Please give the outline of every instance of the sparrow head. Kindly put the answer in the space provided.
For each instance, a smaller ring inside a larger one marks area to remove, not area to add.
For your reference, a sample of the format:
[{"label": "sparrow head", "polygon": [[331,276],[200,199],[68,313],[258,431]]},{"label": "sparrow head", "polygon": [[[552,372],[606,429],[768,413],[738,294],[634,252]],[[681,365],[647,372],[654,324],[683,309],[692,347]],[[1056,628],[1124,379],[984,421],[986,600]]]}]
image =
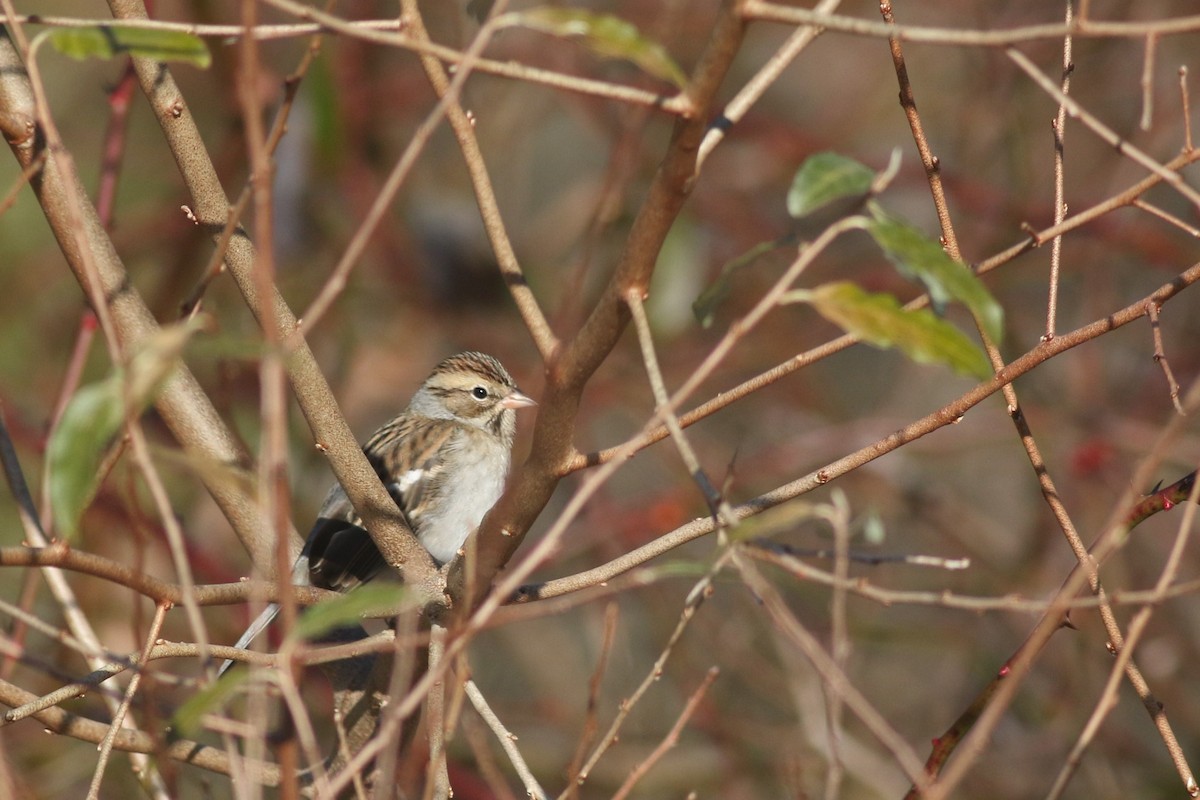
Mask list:
[{"label": "sparrow head", "polygon": [[496,358],[477,352],[465,352],[450,357],[438,364],[413,398],[410,410],[432,417],[448,417],[495,433],[510,442],[515,428],[515,409],[535,405],[534,401],[519,391],[510,375]]}]

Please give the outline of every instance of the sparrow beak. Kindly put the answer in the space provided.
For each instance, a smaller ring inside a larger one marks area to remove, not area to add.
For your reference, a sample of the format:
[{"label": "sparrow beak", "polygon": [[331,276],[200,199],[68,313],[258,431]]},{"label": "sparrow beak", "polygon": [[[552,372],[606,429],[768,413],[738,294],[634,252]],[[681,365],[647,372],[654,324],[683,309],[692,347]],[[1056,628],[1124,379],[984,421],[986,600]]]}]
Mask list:
[{"label": "sparrow beak", "polygon": [[532,399],[518,391],[515,390],[498,403],[506,409],[518,409],[524,407],[535,406],[538,404]]}]

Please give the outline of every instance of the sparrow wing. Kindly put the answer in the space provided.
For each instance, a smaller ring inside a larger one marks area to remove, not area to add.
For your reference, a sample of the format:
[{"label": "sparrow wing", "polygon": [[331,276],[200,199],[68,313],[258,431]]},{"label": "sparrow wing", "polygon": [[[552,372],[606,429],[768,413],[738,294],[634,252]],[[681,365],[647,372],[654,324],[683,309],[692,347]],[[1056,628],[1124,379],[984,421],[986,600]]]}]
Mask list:
[{"label": "sparrow wing", "polygon": [[[447,442],[460,425],[456,421],[403,416],[379,429],[364,447],[365,454],[418,538],[422,528],[422,511],[435,501],[441,486]],[[386,567],[386,561],[374,544],[339,485],[331,490],[310,533],[302,556],[306,557],[308,577],[312,585],[343,592],[374,578]]]},{"label": "sparrow wing", "polygon": [[455,420],[418,417],[419,423],[403,426],[394,432],[384,428],[363,447],[366,455],[387,489],[406,516],[415,534],[420,537],[425,516],[430,508],[437,506],[443,481],[450,440],[463,426]]}]

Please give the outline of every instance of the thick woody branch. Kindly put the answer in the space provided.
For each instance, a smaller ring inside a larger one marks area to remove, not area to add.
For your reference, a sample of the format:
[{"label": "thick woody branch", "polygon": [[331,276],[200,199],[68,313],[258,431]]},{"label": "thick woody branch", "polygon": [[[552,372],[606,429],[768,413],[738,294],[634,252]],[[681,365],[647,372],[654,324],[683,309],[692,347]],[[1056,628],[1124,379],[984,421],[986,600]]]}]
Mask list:
[{"label": "thick woody branch", "polygon": [[[99,555],[74,549],[60,540],[46,547],[0,547],[0,567],[52,567],[97,577],[130,589],[156,602],[183,604],[185,595],[183,586],[153,577],[137,569]],[[226,605],[251,601],[278,601],[279,593],[275,585],[259,582],[242,581],[235,583],[197,585],[190,587],[190,593],[199,606]],[[332,592],[312,587],[294,587],[297,602],[308,605],[336,595]]]},{"label": "thick woody branch", "polygon": [[[118,336],[127,347],[135,348],[158,330],[158,325],[130,280],[76,173],[64,167],[64,161],[50,156],[30,182],[48,222],[72,271],[83,288],[89,285],[85,265],[85,255],[94,266]],[[193,375],[185,368],[180,368],[168,382],[155,402],[158,412],[184,448],[213,463],[245,468],[249,459],[225,425]],[[34,101],[29,78],[7,33],[0,35],[0,126],[22,168],[42,158],[45,145],[37,128]],[[241,539],[251,546],[264,526],[262,516],[253,499],[234,482],[219,477],[220,469],[202,472],[201,479]],[[269,558],[269,550],[251,550],[252,554]],[[75,228],[73,208],[82,217]]]},{"label": "thick woody branch", "polygon": [[[317,445],[328,455],[332,469],[385,559],[405,574],[406,582],[428,596],[439,596],[437,574],[431,558],[412,535],[399,512],[361,451],[360,445],[341,414],[331,390],[306,342],[296,334],[298,321],[275,286],[267,298],[258,289],[254,266],[255,251],[248,237],[241,231],[230,240],[224,261],[258,324],[274,326],[274,340],[290,344],[285,360],[288,380]],[[148,59],[133,59],[140,80],[195,203],[193,209],[199,224],[218,237],[226,222],[229,204],[194,120],[172,76],[163,65]],[[270,575],[272,562],[269,528],[263,525],[252,542],[246,542],[259,569]],[[111,0],[110,8],[117,19],[145,20],[148,16],[142,0]]]},{"label": "thick woody branch", "polygon": [[1178,35],[1200,30],[1200,16],[1184,16],[1142,21],[1103,21],[1090,19],[1081,13],[1070,23],[1052,23],[993,30],[948,28],[911,25],[892,25],[851,16],[826,13],[817,10],[788,6],[761,0],[748,0],[744,9],[748,18],[799,25],[817,26],[830,31],[882,39],[895,37],[902,41],[958,46],[1007,46],[1044,39],[1060,40],[1067,36],[1099,38],[1120,37],[1141,39],[1149,35]]},{"label": "thick woody branch", "polygon": [[632,226],[627,242],[608,284],[578,334],[563,345],[547,363],[545,392],[541,398],[531,454],[513,487],[483,522],[479,535],[474,581],[469,582],[478,592],[486,591],[492,577],[509,561],[576,455],[573,441],[575,422],[584,386],[615,345],[631,319],[624,298],[631,291],[646,291],[664,241],[692,189],[696,174],[697,159],[716,94],[742,41],[744,30],[740,0],[727,0],[721,8],[708,44],[685,92],[696,112],[693,117],[677,120],[670,144]]},{"label": "thick woody branch", "polygon": [[[220,749],[189,740],[177,740],[165,743],[146,733],[123,730],[114,735],[112,746],[115,750],[163,756],[222,774],[231,774],[231,757]],[[38,712],[33,716],[43,728],[80,740],[100,744],[109,732],[109,725],[89,720],[55,707]],[[251,763],[243,760],[238,766],[263,784],[273,786],[279,783],[279,768],[273,764],[257,762]],[[13,707],[35,701],[38,697],[0,679],[0,703]]]},{"label": "thick woody branch", "polygon": [[[749,518],[819,487],[913,441],[961,419],[968,411],[1018,378],[1065,351],[1095,339],[1146,316],[1151,305],[1161,306],[1184,289],[1200,280],[1199,262],[1152,293],[1094,322],[1045,342],[1005,365],[991,380],[980,384],[947,405],[877,441],[771,491],[734,506],[731,510],[737,520]],[[684,544],[713,532],[716,525],[711,517],[701,517],[683,525],[607,563],[573,576],[523,587],[514,599],[519,602],[548,598],[600,585]]]}]

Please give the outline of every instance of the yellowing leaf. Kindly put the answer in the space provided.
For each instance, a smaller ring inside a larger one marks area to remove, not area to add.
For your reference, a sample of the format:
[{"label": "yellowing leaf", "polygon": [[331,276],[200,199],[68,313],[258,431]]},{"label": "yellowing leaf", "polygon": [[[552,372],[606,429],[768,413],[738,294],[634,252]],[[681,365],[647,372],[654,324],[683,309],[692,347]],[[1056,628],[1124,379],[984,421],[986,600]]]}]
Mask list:
[{"label": "yellowing leaf", "polygon": [[813,289],[790,292],[786,297],[787,302],[808,302],[824,317],[864,341],[881,348],[895,347],[917,362],[947,365],[959,373],[985,379],[992,375],[986,355],[963,332],[928,309],[911,311],[903,308],[896,298],[888,294],[867,292],[850,282],[834,282]]},{"label": "yellowing leaf", "polygon": [[670,82],[681,89],[687,84],[687,77],[660,44],[644,37],[633,24],[614,16],[575,9],[545,6],[505,15],[502,24],[506,26],[521,26],[562,38],[580,39],[586,47],[601,57],[628,60],[651,75]]},{"label": "yellowing leaf", "polygon": [[198,36],[181,31],[151,29],[117,24],[76,27],[55,28],[42,33],[56,50],[74,59],[81,60],[88,58],[110,59],[125,55],[148,58],[162,62],[185,62],[205,69],[211,64],[211,55],[204,41]]}]

